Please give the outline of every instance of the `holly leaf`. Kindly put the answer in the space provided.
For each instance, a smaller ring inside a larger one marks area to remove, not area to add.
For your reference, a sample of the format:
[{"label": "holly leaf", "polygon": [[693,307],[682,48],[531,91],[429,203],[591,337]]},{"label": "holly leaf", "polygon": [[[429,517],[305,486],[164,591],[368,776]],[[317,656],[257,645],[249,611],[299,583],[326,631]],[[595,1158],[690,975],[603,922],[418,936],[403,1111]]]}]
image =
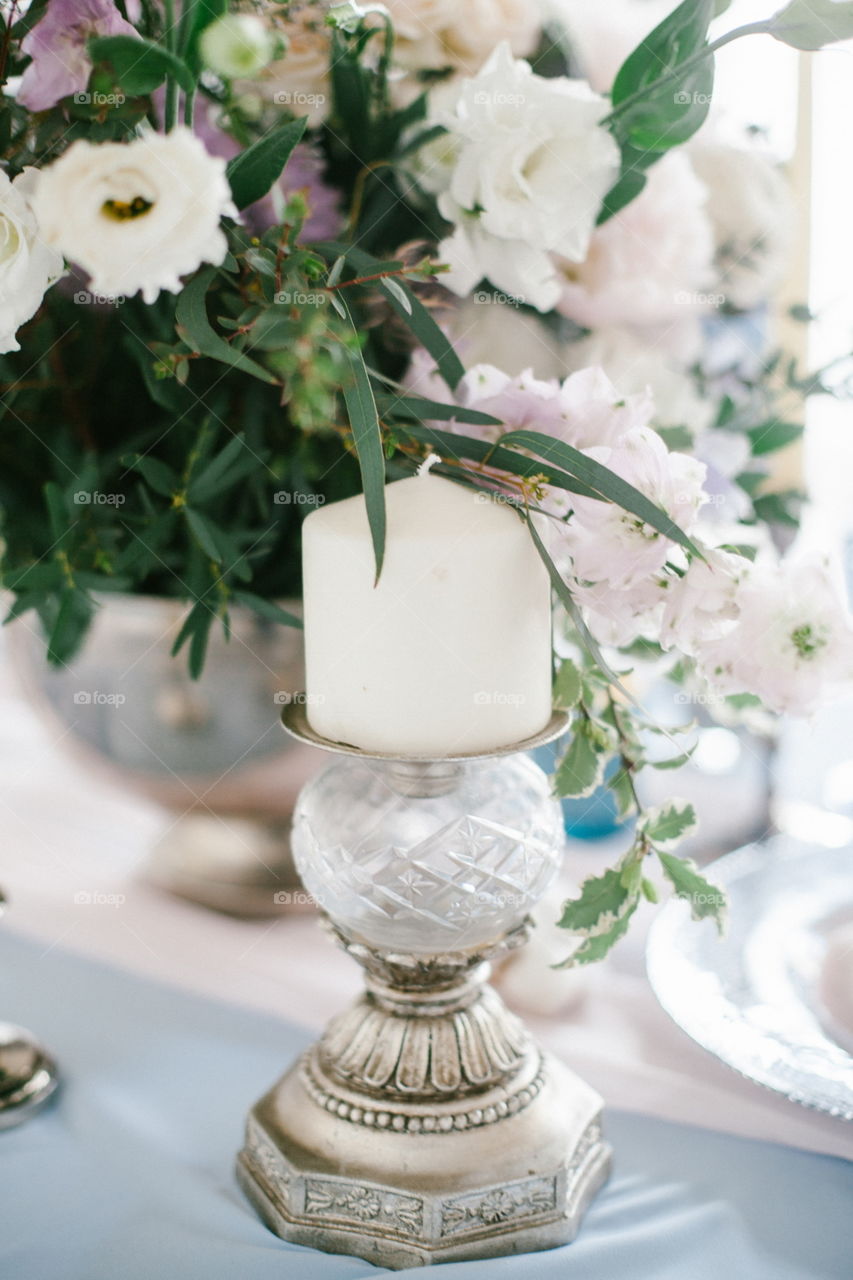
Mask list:
[{"label": "holly leaf", "polygon": [[692,918],[697,921],[707,918],[713,919],[720,934],[724,931],[727,900],[722,890],[708,881],[701,875],[693,861],[662,852],[658,849],[658,856],[665,875],[672,885],[677,896],[689,902]]},{"label": "holly leaf", "polygon": [[641,829],[658,851],[672,849],[683,839],[697,829],[698,823],[693,805],[682,799],[673,799],[665,805],[654,807],[646,811],[641,822]]}]

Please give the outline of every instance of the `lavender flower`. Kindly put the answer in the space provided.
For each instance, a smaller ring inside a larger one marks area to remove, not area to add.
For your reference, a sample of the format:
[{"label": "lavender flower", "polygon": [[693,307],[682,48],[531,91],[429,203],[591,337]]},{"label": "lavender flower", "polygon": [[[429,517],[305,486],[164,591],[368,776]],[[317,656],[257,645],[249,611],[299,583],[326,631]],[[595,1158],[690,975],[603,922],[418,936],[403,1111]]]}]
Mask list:
[{"label": "lavender flower", "polygon": [[135,28],[121,16],[112,0],[52,0],[44,17],[28,34],[22,43],[22,51],[33,59],[24,72],[17,97],[19,102],[32,111],[47,110],[65,97],[85,90],[92,70],[87,44],[90,37],[121,34],[137,36]]}]

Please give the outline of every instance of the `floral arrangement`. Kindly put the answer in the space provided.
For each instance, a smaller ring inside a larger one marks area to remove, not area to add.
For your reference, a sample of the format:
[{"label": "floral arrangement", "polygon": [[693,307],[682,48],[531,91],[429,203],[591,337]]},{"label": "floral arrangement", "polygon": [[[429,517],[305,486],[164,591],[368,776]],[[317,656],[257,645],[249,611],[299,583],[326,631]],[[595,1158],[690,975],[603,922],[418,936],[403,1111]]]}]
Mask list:
[{"label": "floral arrangement", "polygon": [[[566,29],[526,0],[386,0],[385,5],[240,3],[217,0],[4,0],[0,61],[5,95],[0,120],[0,313],[2,579],[14,597],[11,618],[35,609],[47,632],[50,661],[68,662],[83,639],[101,591],[165,593],[189,602],[176,647],[199,673],[211,628],[240,603],[277,622],[298,624],[277,601],[299,592],[299,521],[312,504],[364,491],[379,573],[385,543],[384,483],[437,454],[440,473],[500,495],[526,520],[568,619],[557,640],[556,700],[574,713],[572,740],[555,776],[559,795],[587,796],[606,776],[624,817],[639,809],[635,784],[649,727],[625,686],[624,656],[668,655],[680,678],[707,682],[734,706],[759,700],[771,710],[807,711],[823,687],[853,674],[849,626],[824,564],[780,561],[768,531],[795,520],[799,493],[766,488],[765,458],[801,433],[779,404],[831,387],[825,370],[805,376],[754,334],[756,313],[778,285],[790,238],[783,179],[766,155],[707,133],[716,49],[741,35],[762,34],[806,50],[853,34],[853,4],[795,0],[764,21],[709,39],[709,24],[726,5],[686,0],[631,52],[604,93],[583,79]],[[690,806],[677,802],[638,814],[631,850],[566,906],[563,924],[581,939],[573,964],[600,958],[625,930],[642,895],[655,896],[644,863],[650,853],[698,916],[721,916],[722,899],[673,848],[695,821]],[[737,322],[753,335],[733,356],[726,337]]]}]

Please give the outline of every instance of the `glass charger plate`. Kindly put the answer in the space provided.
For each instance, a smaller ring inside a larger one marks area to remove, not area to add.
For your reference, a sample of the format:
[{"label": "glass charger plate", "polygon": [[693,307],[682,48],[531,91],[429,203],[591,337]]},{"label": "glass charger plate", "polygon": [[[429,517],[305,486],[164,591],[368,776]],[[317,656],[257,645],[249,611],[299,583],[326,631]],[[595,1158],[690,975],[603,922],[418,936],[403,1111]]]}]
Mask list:
[{"label": "glass charger plate", "polygon": [[674,901],[661,912],[651,930],[646,952],[650,982],[662,1007],[696,1042],[743,1075],[799,1103],[853,1121],[853,1030],[836,1021],[823,1002],[822,981],[828,938],[836,928],[853,921],[853,847],[833,850],[802,844],[781,835],[763,845],[749,845],[714,862],[707,876],[726,890],[729,898],[728,929],[721,940],[711,922],[692,922],[687,902]]}]

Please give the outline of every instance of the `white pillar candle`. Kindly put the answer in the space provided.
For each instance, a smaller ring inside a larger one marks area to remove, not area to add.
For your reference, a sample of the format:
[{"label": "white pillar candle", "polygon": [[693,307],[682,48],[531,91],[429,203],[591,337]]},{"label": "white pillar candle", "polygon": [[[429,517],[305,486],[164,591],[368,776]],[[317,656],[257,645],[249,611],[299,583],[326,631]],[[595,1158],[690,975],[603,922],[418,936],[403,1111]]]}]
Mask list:
[{"label": "white pillar candle", "polygon": [[427,473],[386,486],[387,532],[385,564],[376,586],[374,555],[363,498],[359,496],[316,509],[303,523],[303,561],[307,715],[314,732],[371,751],[403,756],[439,756],[492,750],[541,731],[551,714],[551,596],[548,576],[524,524],[507,504]]}]

